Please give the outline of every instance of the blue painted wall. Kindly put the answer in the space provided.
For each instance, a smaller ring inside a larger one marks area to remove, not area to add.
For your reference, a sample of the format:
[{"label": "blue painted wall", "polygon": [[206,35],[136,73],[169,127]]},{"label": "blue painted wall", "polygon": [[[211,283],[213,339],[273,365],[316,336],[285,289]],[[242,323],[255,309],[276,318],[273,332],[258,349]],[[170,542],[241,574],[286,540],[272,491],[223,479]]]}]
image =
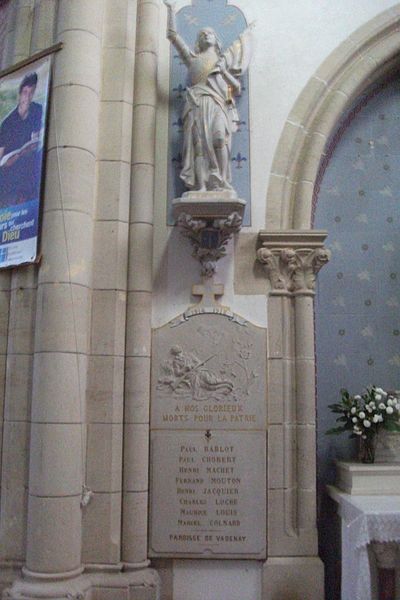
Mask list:
[{"label": "blue painted wall", "polygon": [[327,561],[329,584],[327,591],[327,600],[335,598],[333,574],[338,547],[338,541],[332,523],[332,507],[324,494],[325,484],[335,482],[334,459],[339,458],[356,458],[356,446],[344,436],[338,437],[325,436],[324,432],[335,424],[335,417],[326,406],[338,400],[340,389],[345,386],[352,393],[360,393],[366,385],[375,384],[387,389],[400,389],[400,119],[400,84],[397,78],[372,90],[362,98],[344,118],[336,144],[331,146],[317,197],[314,228],[328,230],[327,246],[332,250],[332,261],[319,273],[316,307],[318,470],[321,553]]}]

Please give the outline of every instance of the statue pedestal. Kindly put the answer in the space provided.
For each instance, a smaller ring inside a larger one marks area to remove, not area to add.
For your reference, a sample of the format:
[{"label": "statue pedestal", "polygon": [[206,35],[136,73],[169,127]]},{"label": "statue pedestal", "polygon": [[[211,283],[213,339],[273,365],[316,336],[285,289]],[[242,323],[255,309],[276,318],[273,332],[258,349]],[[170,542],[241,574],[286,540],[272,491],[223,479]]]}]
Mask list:
[{"label": "statue pedestal", "polygon": [[184,236],[190,239],[193,249],[192,256],[198,259],[201,265],[201,275],[207,278],[215,274],[217,261],[225,255],[227,243],[234,233],[238,233],[241,229],[243,215],[246,204],[244,200],[238,198],[235,190],[224,190],[222,191],[210,191],[202,192],[194,191],[184,193],[181,198],[173,199],[173,215]]},{"label": "statue pedestal", "polygon": [[204,192],[192,191],[184,193],[182,197],[174,199],[172,203],[173,207],[173,216],[177,221],[182,213],[188,214],[194,218],[200,218],[209,220],[219,218],[227,218],[233,213],[237,213],[242,219],[246,203],[244,200],[238,198],[236,193],[232,190],[226,190],[222,191],[208,191]]}]

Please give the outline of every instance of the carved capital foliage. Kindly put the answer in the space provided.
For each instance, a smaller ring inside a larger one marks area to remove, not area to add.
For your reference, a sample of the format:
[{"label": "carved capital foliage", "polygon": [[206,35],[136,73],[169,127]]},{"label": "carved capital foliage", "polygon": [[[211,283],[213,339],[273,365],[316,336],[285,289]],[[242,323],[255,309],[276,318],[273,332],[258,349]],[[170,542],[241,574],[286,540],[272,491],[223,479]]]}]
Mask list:
[{"label": "carved capital foliage", "polygon": [[271,233],[261,232],[260,237],[263,242],[262,247],[257,250],[257,260],[262,263],[275,293],[305,294],[309,295],[314,293],[317,273],[329,260],[331,252],[323,247],[323,241],[325,237],[325,232],[315,231],[311,232],[303,232]]}]

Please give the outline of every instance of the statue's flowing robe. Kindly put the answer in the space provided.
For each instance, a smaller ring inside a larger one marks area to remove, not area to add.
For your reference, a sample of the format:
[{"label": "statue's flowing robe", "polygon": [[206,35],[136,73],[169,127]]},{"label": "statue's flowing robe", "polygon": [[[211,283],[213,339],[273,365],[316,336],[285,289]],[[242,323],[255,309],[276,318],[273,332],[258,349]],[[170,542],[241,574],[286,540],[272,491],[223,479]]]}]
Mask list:
[{"label": "statue's flowing robe", "polygon": [[[180,176],[188,189],[195,189],[198,184],[195,174],[195,156],[202,155],[202,161],[206,182],[211,183],[210,188],[227,186],[223,184],[231,182],[230,158],[231,150],[232,134],[237,128],[238,116],[231,88],[220,73],[216,63],[221,57],[216,56],[215,62],[210,62],[210,56],[204,53],[196,53],[190,50],[180,36],[176,36],[174,43],[187,67],[191,85],[187,89],[186,100],[183,114],[184,134],[182,169]],[[222,56],[225,61],[227,70],[235,77],[240,76],[246,69],[249,62],[251,47],[250,31],[246,30],[230,47]],[[223,137],[229,153],[228,170],[224,178],[220,171],[214,145],[215,139]]]}]

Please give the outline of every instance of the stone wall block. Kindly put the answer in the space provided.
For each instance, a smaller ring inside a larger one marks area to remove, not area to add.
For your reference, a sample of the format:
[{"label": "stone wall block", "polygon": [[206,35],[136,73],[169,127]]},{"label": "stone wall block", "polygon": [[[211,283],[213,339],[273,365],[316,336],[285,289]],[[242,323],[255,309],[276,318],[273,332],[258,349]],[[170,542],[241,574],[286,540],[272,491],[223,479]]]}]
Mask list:
[{"label": "stone wall block", "polygon": [[[30,526],[27,541],[27,568],[38,573],[55,573],[72,571],[80,567],[81,543],[81,518],[80,495],[55,498],[47,498],[30,496],[28,519]],[[54,523],[57,523],[57,536],[54,535]]]},{"label": "stone wall block", "polygon": [[126,293],[122,291],[106,290],[93,290],[93,299],[91,343],[91,350],[93,355],[116,355],[121,356],[124,354],[125,332]]},{"label": "stone wall block", "polygon": [[150,370],[151,366],[149,357],[127,357],[125,367],[125,408],[124,419],[125,423],[149,423],[150,390]]},{"label": "stone wall block", "polygon": [[[271,173],[269,178],[268,191],[268,198],[283,198],[294,197],[296,188],[296,183],[289,180],[289,178],[279,174]],[[281,228],[288,227],[288,223],[284,221],[282,213],[283,207],[281,202],[266,202],[266,222],[265,227],[269,230],[278,230]]]},{"label": "stone wall block", "polygon": [[102,28],[103,11],[102,4],[99,0],[86,0],[83,2],[80,0],[60,0],[58,12],[58,26],[57,31],[59,36],[63,32],[70,30],[81,30],[96,37],[100,36]]},{"label": "stone wall block", "polygon": [[282,358],[283,354],[283,299],[279,296],[271,296],[268,301],[268,356],[272,358]]},{"label": "stone wall block", "polygon": [[[35,315],[36,295],[36,290],[28,288],[19,288],[11,292],[10,317],[9,316],[8,333],[9,337],[8,344],[8,352],[14,354],[32,353],[33,349],[33,336]],[[8,292],[0,292],[0,301],[3,305],[7,303]],[[5,324],[0,323],[0,331],[4,330]],[[0,310],[0,320],[5,317]]]},{"label": "stone wall block", "polygon": [[[6,362],[5,393],[4,416],[5,420],[29,421],[31,416],[31,403],[32,381],[33,360],[31,355],[27,354],[16,354],[18,355],[8,354]],[[0,389],[3,389],[4,381],[3,361],[5,361],[5,357],[0,357],[0,366],[1,376]]]},{"label": "stone wall block", "polygon": [[[287,122],[286,122],[280,138],[278,146],[274,156],[273,164],[271,169],[274,174],[280,175],[291,174],[292,164],[296,162],[294,159],[294,148],[302,147],[306,134],[305,130],[301,126]],[[292,179],[294,180],[295,176],[293,175]]]},{"label": "stone wall block", "polygon": [[[27,489],[25,485],[14,485],[8,488],[2,487],[2,501],[0,507],[0,560],[9,561],[23,561],[25,557],[26,545],[26,527],[27,503]],[[9,469],[12,470],[12,464]]]},{"label": "stone wall block", "polygon": [[121,492],[116,493],[95,493],[90,502],[82,511],[83,530],[82,549],[82,559],[84,563],[111,564],[117,564],[120,560],[121,514]]},{"label": "stone wall block", "polygon": [[[132,105],[125,102],[106,102],[102,101],[100,105],[100,132],[98,148],[98,156],[99,160],[121,161],[129,162],[131,159],[131,145],[132,115]],[[146,140],[141,140],[140,144]]]},{"label": "stone wall block", "polygon": [[39,272],[39,283],[51,283],[55,281],[62,283],[70,282],[88,287],[91,280],[91,252],[93,232],[92,220],[89,215],[80,212],[72,211],[53,210],[45,213],[43,219],[42,263]]},{"label": "stone wall block", "polygon": [[88,341],[87,336],[90,299],[89,290],[83,286],[64,284],[44,284],[38,289],[37,300],[37,322],[41,326],[36,329],[35,346],[35,352],[87,352]]},{"label": "stone wall block", "polygon": [[297,421],[301,424],[315,424],[316,414],[315,387],[315,365],[314,360],[304,359],[298,359],[296,362],[296,369],[298,373],[301,373],[301,377],[297,378],[296,386]]},{"label": "stone wall block", "polygon": [[30,52],[30,43],[32,30],[33,16],[33,7],[31,2],[19,2],[19,3],[16,9],[15,34],[14,38],[13,63],[17,63],[18,61],[26,59]]},{"label": "stone wall block", "polygon": [[344,113],[349,103],[349,97],[340,91],[330,91],[327,96],[324,103],[324,110],[319,113],[315,118],[313,124],[313,130],[329,137],[333,129],[336,125],[340,116]]},{"label": "stone wall block", "polygon": [[[355,99],[365,88],[366,82],[374,83],[376,79],[376,73],[378,64],[374,57],[366,56],[361,56],[358,61],[352,63],[349,69],[345,71],[341,77],[333,84],[332,89],[337,90],[345,94],[351,99]],[[398,54],[398,43],[397,46],[397,50],[392,40],[391,48],[394,54]],[[382,56],[387,57],[387,47],[382,52]]]},{"label": "stone wall block", "polygon": [[122,481],[122,424],[95,423],[87,425],[87,484],[90,489],[96,492],[120,492]]},{"label": "stone wall block", "polygon": [[82,425],[75,424],[32,423],[31,430],[31,441],[30,480],[29,487],[31,495],[54,497],[80,494],[82,485]]},{"label": "stone wall block", "polygon": [[137,59],[135,73],[135,104],[140,106],[140,104],[153,106],[157,106],[157,87],[153,84],[157,76],[157,57],[154,53],[146,52],[142,52]]},{"label": "stone wall block", "polygon": [[283,427],[280,425],[270,425],[268,429],[268,485],[269,489],[280,488],[284,488],[284,469],[285,453]]},{"label": "stone wall block", "polygon": [[48,150],[58,146],[73,147],[85,150],[95,156],[97,149],[97,136],[93,133],[97,131],[98,112],[97,108],[98,102],[98,94],[91,89],[83,86],[73,85],[64,85],[53,89],[52,94],[52,110],[50,114],[50,121],[48,141]]},{"label": "stone wall block", "polygon": [[124,359],[122,356],[90,356],[88,363],[88,379],[86,395],[87,401],[87,418],[89,423],[120,423],[123,417]]},{"label": "stone wall block", "polygon": [[282,395],[283,383],[283,362],[279,359],[269,359],[268,364],[268,393],[267,397],[268,401],[268,423],[273,424],[282,423],[284,418],[284,411]]},{"label": "stone wall block", "polygon": [[150,356],[151,348],[151,306],[152,298],[150,292],[129,292],[128,295],[133,300],[128,300],[131,308],[128,314],[127,325],[127,330],[135,333],[127,337],[126,355],[129,357],[136,356]]},{"label": "stone wall block", "polygon": [[[34,264],[29,265],[24,265],[24,268],[18,269],[14,269],[12,272],[12,276],[9,288],[12,290],[20,289],[21,287],[26,288],[37,289],[37,283],[38,265]],[[2,273],[5,275],[5,272]]]},{"label": "stone wall block", "polygon": [[298,485],[299,488],[306,489],[315,488],[316,460],[315,431],[315,426],[297,426],[297,445]]},{"label": "stone wall block", "polygon": [[310,181],[301,181],[297,183],[296,190],[296,211],[294,223],[294,228],[299,229],[306,229],[310,226],[314,189],[314,183]]},{"label": "stone wall block", "polygon": [[[308,530],[297,532],[293,529],[293,525],[296,524],[296,517],[291,521],[290,516],[285,508],[285,495],[283,490],[270,490],[268,494],[268,553],[270,557],[291,556],[312,556],[317,554],[317,542],[314,530]],[[293,506],[295,511],[296,504],[294,501]]]},{"label": "stone wall block", "polygon": [[31,55],[44,49],[50,46],[54,43],[54,37],[55,21],[57,10],[57,0],[40,0],[36,2],[33,18],[32,35],[30,53]]},{"label": "stone wall block", "polygon": [[93,268],[93,287],[99,289],[123,290],[126,286],[127,272],[128,225],[128,224],[117,221],[96,221],[94,228],[94,236],[95,258]]},{"label": "stone wall block", "polygon": [[327,142],[327,138],[326,135],[318,132],[308,136],[307,143],[303,148],[303,156],[301,172],[301,179],[308,181],[315,181],[318,174],[320,165],[325,155],[325,150]]},{"label": "stone wall block", "polygon": [[1,290],[0,293],[0,354],[5,354],[7,351],[7,341],[9,325],[10,298],[10,292]]},{"label": "stone wall block", "polygon": [[283,487],[290,488],[296,485],[297,477],[296,452],[297,448],[296,429],[295,425],[285,425],[283,429],[283,450],[284,454],[283,459],[283,473],[284,483]]},{"label": "stone wall block", "polygon": [[107,25],[104,29],[103,38],[103,46],[107,48],[127,48],[134,51],[135,44],[136,22],[136,0],[113,0],[113,3],[106,3],[104,18]]},{"label": "stone wall block", "polygon": [[317,522],[316,518],[317,510],[316,502],[317,504],[316,488],[312,489],[306,489],[308,490],[300,489],[298,491],[298,501],[299,505],[303,509],[298,513],[300,514],[299,523],[299,530],[314,530],[316,536],[317,534]]},{"label": "stone wall block", "polygon": [[147,558],[147,533],[148,511],[148,496],[147,492],[140,492],[136,493],[130,492],[124,493],[124,501],[125,513],[129,517],[123,520],[123,534],[122,541],[123,555],[126,561],[130,563],[141,562]]},{"label": "stone wall block", "polygon": [[84,149],[70,147],[53,148],[48,151],[46,159],[46,169],[45,194],[43,207],[44,213],[51,210],[77,211],[91,215],[93,211],[93,188],[95,184],[95,157]]},{"label": "stone wall block", "polygon": [[53,352],[35,353],[34,360],[34,373],[32,391],[32,420],[37,422],[62,423],[79,423],[83,417],[87,360],[87,356],[74,353]]},{"label": "stone wall block", "polygon": [[124,480],[124,490],[127,492],[139,492],[147,490],[148,486],[149,448],[149,428],[148,424],[125,424],[124,431],[124,451],[127,468],[125,467],[123,476]]},{"label": "stone wall block", "polygon": [[14,422],[5,421],[3,424],[3,460],[2,483],[2,492],[6,496],[8,491],[20,487],[26,487],[28,476],[28,465],[29,427],[29,423],[22,421]]},{"label": "stone wall block", "polygon": [[126,163],[118,162],[99,161],[98,166],[98,182],[97,209],[97,218],[100,220],[118,220],[122,222],[128,222],[129,214],[130,185],[131,171],[130,164]]},{"label": "stone wall block", "polygon": [[314,321],[313,298],[309,296],[296,296],[296,322],[295,326],[296,336],[296,358],[314,360],[315,352],[313,331],[314,333]]},{"label": "stone wall block", "polygon": [[133,99],[134,61],[134,52],[126,48],[116,47],[114,48],[108,47],[103,50],[102,78],[101,95],[101,101],[118,102],[125,102],[132,105]]},{"label": "stone wall block", "polygon": [[[154,165],[154,146],[156,117],[155,112],[155,108],[147,105],[134,106],[133,113],[132,142],[132,158],[131,156],[132,165],[139,163]],[[153,181],[148,181],[148,188],[153,187]]]},{"label": "stone wall block", "polygon": [[282,400],[284,407],[284,423],[294,423],[297,417],[296,408],[296,391],[295,368],[294,360],[282,360],[283,372],[283,379]]},{"label": "stone wall block", "polygon": [[299,125],[302,125],[306,127],[312,115],[310,115],[310,107],[315,107],[319,99],[324,95],[327,86],[325,82],[320,79],[313,77],[308,82],[299,95],[293,108],[289,115],[288,120]]},{"label": "stone wall block", "polygon": [[153,223],[153,202],[143,202],[142,199],[147,197],[149,190],[149,186],[153,186],[154,166],[147,164],[136,164],[132,166],[132,188],[131,195],[134,202],[134,208],[132,216],[136,222],[145,223]]},{"label": "stone wall block", "polygon": [[263,600],[321,600],[324,596],[324,567],[322,561],[317,557],[289,557],[269,557],[267,561],[263,566]]},{"label": "stone wall block", "polygon": [[156,26],[158,24],[159,8],[159,2],[155,0],[138,1],[138,21],[136,43],[136,47],[139,51],[157,54],[158,48],[158,40],[159,32]]},{"label": "stone wall block", "polygon": [[133,273],[128,283],[128,291],[151,292],[152,288],[152,274],[147,267],[149,259],[152,255],[153,229],[151,225],[140,223],[136,224],[134,223],[130,225],[130,259],[134,268]]},{"label": "stone wall block", "polygon": [[[73,30],[66,30],[59,35],[59,39],[63,44],[63,50],[56,55],[56,65],[53,82],[55,88],[65,85],[75,85],[87,87],[96,93],[100,86],[100,61],[97,59],[100,51],[100,40],[95,36],[81,29],[75,29]],[[86,57],[82,61],[82,55]]]},{"label": "stone wall block", "polygon": [[11,422],[5,421],[2,428],[3,440],[2,472],[1,489],[0,520],[0,557],[9,560],[20,560],[24,558],[25,551],[27,497],[28,465],[29,430],[29,424],[25,422]]}]

